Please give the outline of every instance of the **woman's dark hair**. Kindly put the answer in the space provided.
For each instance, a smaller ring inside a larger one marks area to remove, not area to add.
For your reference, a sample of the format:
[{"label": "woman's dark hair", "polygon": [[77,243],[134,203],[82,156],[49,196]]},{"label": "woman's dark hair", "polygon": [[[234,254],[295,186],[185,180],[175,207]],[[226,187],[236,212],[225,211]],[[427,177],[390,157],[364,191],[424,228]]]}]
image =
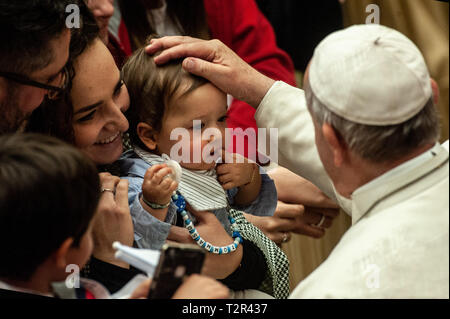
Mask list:
[{"label": "woman's dark hair", "polygon": [[26,131],[40,133],[53,136],[61,139],[69,143],[74,144],[74,135],[72,123],[73,117],[73,107],[70,95],[73,79],[76,75],[73,66],[75,60],[98,38],[99,28],[93,15],[82,0],[80,3],[80,11],[81,27],[78,29],[73,29],[70,45],[70,51],[69,60],[67,66],[70,76],[69,86],[59,100],[50,100],[46,98],[41,106],[32,113],[27,125]]},{"label": "woman's dark hair", "polygon": [[[174,60],[162,66],[157,66],[154,62],[154,56],[148,55],[142,47],[132,55],[122,69],[122,76],[128,90],[130,97],[130,107],[126,114],[129,124],[129,135],[132,144],[144,147],[137,134],[137,125],[142,122],[149,124],[155,131],[160,131],[162,127],[162,119],[172,98],[175,96],[181,97],[188,94],[197,88],[209,82],[206,79],[195,76],[185,71],[182,67],[182,60]],[[147,41],[147,43],[153,38],[151,37]]]},{"label": "woman's dark hair", "polygon": [[[167,14],[180,28],[181,34],[204,39],[209,39],[210,37],[203,0],[166,0],[167,6]],[[149,35],[157,33],[153,21],[149,21],[147,14],[148,10],[148,3],[156,2],[154,0],[119,0],[119,5],[122,17],[129,33],[132,50],[134,51],[142,47],[145,43]]]},{"label": "woman's dark hair", "polygon": [[78,247],[81,239],[87,230],[96,210],[100,196],[100,183],[96,167],[88,158],[75,148],[55,138],[38,134],[25,134],[5,135],[0,137],[0,249],[2,253],[2,260],[0,264],[0,278],[25,281],[29,279],[39,266],[69,238],[74,238],[73,246]]}]

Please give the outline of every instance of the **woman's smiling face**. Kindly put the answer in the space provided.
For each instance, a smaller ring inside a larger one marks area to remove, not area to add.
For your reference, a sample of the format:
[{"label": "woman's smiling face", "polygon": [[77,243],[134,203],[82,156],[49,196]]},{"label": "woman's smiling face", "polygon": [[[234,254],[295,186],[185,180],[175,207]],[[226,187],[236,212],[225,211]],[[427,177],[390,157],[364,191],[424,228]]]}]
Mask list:
[{"label": "woman's smiling face", "polygon": [[71,92],[71,98],[73,106],[73,124],[75,139],[75,145],[98,165],[111,164],[119,158],[123,150],[122,145],[122,134],[128,130],[128,122],[123,113],[128,109],[130,102],[128,92],[120,77],[120,73],[110,53],[104,44],[99,40],[95,40],[77,59],[75,65],[75,75]]}]

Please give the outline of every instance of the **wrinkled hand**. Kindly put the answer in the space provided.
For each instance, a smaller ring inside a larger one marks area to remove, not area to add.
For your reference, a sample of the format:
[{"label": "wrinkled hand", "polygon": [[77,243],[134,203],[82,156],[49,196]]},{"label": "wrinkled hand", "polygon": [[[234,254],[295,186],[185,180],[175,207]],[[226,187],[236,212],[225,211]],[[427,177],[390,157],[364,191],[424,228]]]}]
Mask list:
[{"label": "wrinkled hand", "polygon": [[218,176],[218,180],[222,185],[225,190],[227,190],[245,185],[252,181],[252,175],[255,173],[254,170],[257,169],[257,164],[249,162],[249,160],[238,154],[232,154],[228,153],[228,156],[231,158],[223,164],[217,164],[216,171]]},{"label": "wrinkled hand", "polygon": [[118,241],[125,245],[132,246],[134,238],[134,231],[128,203],[128,181],[112,175],[108,173],[99,173],[101,185],[103,189],[115,190],[115,193],[108,191],[104,191],[101,196],[95,217],[93,221],[93,243],[94,241],[93,256],[97,259],[126,268],[130,267],[125,263],[119,261],[114,258],[115,251],[112,247],[113,242]]},{"label": "wrinkled hand", "polygon": [[[229,236],[216,216],[210,212],[197,212],[188,206],[187,209],[189,211],[196,217],[197,221],[196,228],[201,237],[206,241],[216,246],[225,246],[234,242],[233,238]],[[218,279],[223,279],[227,277],[235,271],[239,265],[242,259],[242,245],[239,245],[236,251],[232,253],[223,255],[218,255],[210,253],[207,253],[203,267],[202,274]],[[196,244],[189,234],[187,230],[183,228],[172,226],[167,240],[182,243]]]},{"label": "wrinkled hand", "polygon": [[173,174],[172,169],[165,164],[161,165],[155,165],[149,168],[145,174],[143,183],[142,188],[144,198],[148,201],[156,204],[163,205],[167,204],[170,200],[173,193],[178,187],[178,183],[171,178],[166,175]]},{"label": "wrinkled hand", "polygon": [[[331,227],[334,219],[339,213],[339,209],[331,208],[321,208],[305,206],[297,204],[289,204],[279,201],[274,216],[281,219],[290,221],[290,226],[288,231],[295,233],[309,236],[315,238],[320,238],[324,236],[326,229]],[[322,216],[325,216],[323,221],[321,227],[314,226],[321,222]]]},{"label": "wrinkled hand", "polygon": [[[291,238],[291,233],[295,233],[308,236],[315,238],[320,238],[324,236],[326,229],[331,227],[333,220],[339,213],[339,209],[316,208],[308,207],[298,204],[287,204],[278,200],[277,207],[274,216],[268,217],[256,216],[248,214],[245,214],[246,219],[262,230],[267,237],[278,244],[287,243]],[[321,227],[314,226],[322,219],[322,214],[326,217],[322,223]]]},{"label": "wrinkled hand", "polygon": [[218,40],[212,40],[208,41],[187,37],[176,36],[172,37],[165,37],[158,39],[153,39],[150,44],[146,49],[147,54],[154,54],[162,50],[162,51],[154,60],[157,65],[164,64],[171,60],[189,57],[183,61],[183,68],[188,72],[206,78],[223,91],[257,108],[261,101],[275,81],[260,73],[249,65],[228,47]]},{"label": "wrinkled hand", "polygon": [[211,278],[201,275],[195,274],[188,277],[184,282],[177,290],[171,299],[225,299],[229,298],[229,289],[225,286],[219,282]]}]

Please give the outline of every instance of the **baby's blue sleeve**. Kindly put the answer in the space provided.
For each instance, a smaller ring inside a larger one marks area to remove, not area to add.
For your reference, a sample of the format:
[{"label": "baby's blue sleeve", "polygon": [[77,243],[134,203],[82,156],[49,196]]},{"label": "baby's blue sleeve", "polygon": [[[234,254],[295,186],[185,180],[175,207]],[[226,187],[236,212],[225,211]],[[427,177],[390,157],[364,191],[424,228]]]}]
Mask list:
[{"label": "baby's blue sleeve", "polygon": [[140,202],[140,197],[142,192],[141,188],[142,188],[143,179],[139,177],[123,177],[129,181],[129,196],[128,194],[130,208],[134,229],[134,237],[138,247],[140,248],[160,250],[169,235],[170,228],[174,222],[176,217],[176,209],[172,204],[170,205],[165,222],[161,221],[153,216],[143,208]]},{"label": "baby's blue sleeve", "polygon": [[249,205],[245,206],[241,206],[235,205],[233,199],[236,195],[238,191],[236,188],[229,190],[228,193],[232,207],[253,215],[260,216],[273,216],[278,202],[277,193],[274,181],[270,177],[260,166],[259,170],[261,175],[261,187],[260,192],[257,198]]}]

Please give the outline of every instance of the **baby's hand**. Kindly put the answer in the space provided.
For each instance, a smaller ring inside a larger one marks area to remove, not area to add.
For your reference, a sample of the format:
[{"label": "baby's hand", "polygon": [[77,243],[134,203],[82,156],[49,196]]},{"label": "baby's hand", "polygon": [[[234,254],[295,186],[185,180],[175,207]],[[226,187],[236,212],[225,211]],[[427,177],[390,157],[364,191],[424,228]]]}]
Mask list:
[{"label": "baby's hand", "polygon": [[233,162],[231,163],[219,164],[216,169],[218,175],[218,179],[224,189],[228,190],[232,188],[246,185],[252,182],[254,173],[256,174],[255,170],[258,169],[256,164],[248,161],[248,159],[243,159],[241,155],[236,154],[232,154]]},{"label": "baby's hand", "polygon": [[143,196],[146,201],[156,204],[161,205],[165,205],[170,202],[171,197],[173,193],[178,187],[178,183],[171,178],[166,176],[173,173],[171,168],[169,168],[165,163],[160,165],[155,165],[149,168],[146,173],[144,177],[144,181],[142,187]]}]

